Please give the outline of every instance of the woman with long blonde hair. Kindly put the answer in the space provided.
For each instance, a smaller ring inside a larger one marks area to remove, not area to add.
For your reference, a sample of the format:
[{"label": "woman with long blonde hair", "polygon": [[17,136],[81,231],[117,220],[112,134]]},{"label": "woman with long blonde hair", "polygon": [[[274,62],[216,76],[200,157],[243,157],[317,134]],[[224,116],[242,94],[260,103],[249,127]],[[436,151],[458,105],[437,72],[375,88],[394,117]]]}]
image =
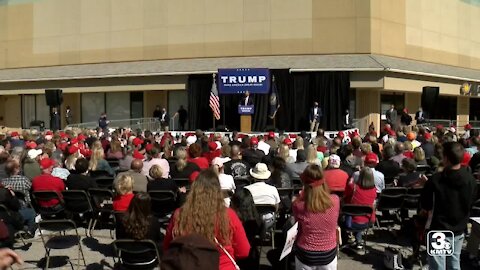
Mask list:
[{"label": "woman with long blonde hair", "polygon": [[285,160],[288,163],[294,163],[295,161],[290,155],[290,150],[289,146],[285,144],[281,144],[278,149],[278,156]]},{"label": "woman with long blonde hair", "polygon": [[[306,162],[309,164],[315,164],[320,166],[321,164],[321,159],[319,158],[317,150],[313,144],[310,144],[307,149],[307,155]],[[323,160],[323,152],[321,155],[321,156]]]},{"label": "woman with long blonde hair", "polygon": [[96,147],[92,149],[92,153],[89,164],[89,171],[105,171],[109,173],[110,175],[114,175],[114,171],[113,170],[109,164],[104,158],[104,151],[102,147]]},{"label": "woman with long blonde hair", "polygon": [[234,210],[225,207],[223,194],[221,190],[218,177],[216,173],[210,169],[201,172],[193,184],[190,192],[183,206],[175,211],[168,226],[164,242],[164,249],[167,250],[172,240],[176,237],[184,236],[193,233],[200,234],[213,244],[216,245],[220,255],[219,270],[234,270],[236,265],[234,259],[246,258],[250,250],[250,245],[247,238],[242,224]]},{"label": "woman with long blonde hair", "polygon": [[308,269],[312,268],[319,269],[337,269],[337,225],[340,208],[340,201],[337,195],[331,194],[327,184],[323,176],[323,172],[321,167],[317,165],[309,165],[301,175],[301,179],[304,185],[304,189],[300,196],[293,204],[293,212],[295,219],[299,224],[299,231],[297,235],[296,246],[296,269]]}]

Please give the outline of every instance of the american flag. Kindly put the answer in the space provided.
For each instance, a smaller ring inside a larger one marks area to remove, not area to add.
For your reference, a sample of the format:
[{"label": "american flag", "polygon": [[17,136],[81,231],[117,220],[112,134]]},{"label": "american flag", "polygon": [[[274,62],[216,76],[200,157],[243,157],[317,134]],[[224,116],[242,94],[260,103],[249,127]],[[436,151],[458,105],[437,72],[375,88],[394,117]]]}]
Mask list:
[{"label": "american flag", "polygon": [[214,116],[216,120],[219,120],[220,118],[220,106],[218,93],[216,83],[215,77],[214,76],[210,96],[209,103],[210,109],[211,107]]}]

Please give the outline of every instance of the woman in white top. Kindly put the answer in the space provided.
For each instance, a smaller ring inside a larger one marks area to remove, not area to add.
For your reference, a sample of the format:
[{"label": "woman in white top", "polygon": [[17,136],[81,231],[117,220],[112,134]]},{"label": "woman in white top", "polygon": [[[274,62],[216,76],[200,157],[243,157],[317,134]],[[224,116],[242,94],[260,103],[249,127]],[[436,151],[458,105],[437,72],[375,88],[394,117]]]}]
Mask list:
[{"label": "woman in white top", "polygon": [[[233,176],[225,174],[224,172],[223,159],[219,157],[217,157],[212,160],[212,166],[215,171],[218,175],[220,186],[223,192],[225,192],[233,194],[235,191],[236,187],[234,181]],[[230,196],[226,196],[224,200],[225,200],[226,207],[230,207]]]}]

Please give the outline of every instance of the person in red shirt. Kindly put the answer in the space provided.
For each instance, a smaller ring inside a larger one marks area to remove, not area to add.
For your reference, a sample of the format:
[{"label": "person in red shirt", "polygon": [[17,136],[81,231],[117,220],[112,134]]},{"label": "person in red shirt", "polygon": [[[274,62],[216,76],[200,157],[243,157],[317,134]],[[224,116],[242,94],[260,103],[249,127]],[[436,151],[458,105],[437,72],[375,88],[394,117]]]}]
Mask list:
[{"label": "person in red shirt", "polygon": [[340,192],[344,191],[349,177],[347,173],[339,168],[341,164],[341,160],[339,156],[334,154],[332,154],[329,158],[329,164],[328,169],[324,171],[324,178],[330,190],[336,192],[336,191]]},{"label": "person in red shirt", "polygon": [[206,157],[201,157],[202,150],[200,145],[196,143],[195,143],[191,145],[190,146],[188,150],[189,154],[189,158],[190,157],[188,161],[196,164],[202,170],[209,168],[209,163]]},{"label": "person in red shirt", "polygon": [[123,174],[115,180],[115,187],[117,194],[113,200],[113,210],[116,211],[127,211],[131,201],[134,196],[133,191],[133,179],[130,175],[126,174]]},{"label": "person in red shirt", "polygon": [[[51,175],[53,168],[55,164],[55,161],[49,158],[43,158],[39,163],[42,170],[42,174],[33,178],[32,181],[32,191],[56,191],[61,198],[61,192],[65,190],[65,184],[61,178],[55,177]],[[42,207],[46,207],[46,208],[59,206],[60,202],[56,198],[48,201],[40,201],[39,204]]]},{"label": "person in red shirt", "polygon": [[217,174],[212,170],[204,170],[199,175],[193,184],[190,192],[183,206],[175,211],[168,225],[164,241],[164,250],[168,250],[170,244],[174,238],[188,235],[192,233],[200,234],[216,246],[220,254],[219,267],[220,270],[236,270],[236,260],[248,257],[250,249],[250,245],[241,221],[233,209],[225,207],[224,200]]},{"label": "person in red shirt", "polygon": [[[368,167],[364,167],[360,172],[357,184],[352,181],[347,185],[345,190],[344,199],[345,203],[359,205],[368,205],[374,208],[374,204],[377,194],[375,186],[374,178],[374,174],[372,169]],[[346,217],[346,226],[350,228],[359,230],[367,228],[369,224],[375,222],[375,208],[370,216],[362,216]],[[362,233],[358,232],[355,236],[356,240],[356,249],[363,249],[362,237]]]},{"label": "person in red shirt", "polygon": [[338,196],[330,193],[328,186],[324,178],[321,167],[317,165],[309,165],[301,175],[301,179],[304,185],[304,189],[300,196],[293,204],[293,212],[295,219],[299,225],[299,229],[295,245],[296,245],[295,260],[296,269],[337,269],[337,225],[340,208],[340,201]]}]

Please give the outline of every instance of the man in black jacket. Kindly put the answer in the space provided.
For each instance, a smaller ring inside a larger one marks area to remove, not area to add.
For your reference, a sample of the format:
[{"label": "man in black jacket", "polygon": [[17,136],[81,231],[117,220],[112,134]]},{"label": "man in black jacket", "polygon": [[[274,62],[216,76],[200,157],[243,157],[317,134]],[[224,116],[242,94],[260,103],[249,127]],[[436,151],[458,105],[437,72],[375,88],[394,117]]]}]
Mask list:
[{"label": "man in black jacket", "polygon": [[427,181],[421,196],[421,205],[423,214],[427,213],[431,218],[430,227],[427,223],[427,230],[441,230],[453,232],[454,237],[448,236],[443,240],[436,240],[447,242],[453,247],[453,256],[429,256],[429,269],[433,270],[438,269],[460,269],[460,257],[465,232],[469,218],[470,210],[476,195],[476,181],[470,172],[460,164],[463,158],[464,152],[462,145],[456,142],[449,142],[444,144],[443,154],[445,167],[444,171],[433,175],[431,179]]}]

